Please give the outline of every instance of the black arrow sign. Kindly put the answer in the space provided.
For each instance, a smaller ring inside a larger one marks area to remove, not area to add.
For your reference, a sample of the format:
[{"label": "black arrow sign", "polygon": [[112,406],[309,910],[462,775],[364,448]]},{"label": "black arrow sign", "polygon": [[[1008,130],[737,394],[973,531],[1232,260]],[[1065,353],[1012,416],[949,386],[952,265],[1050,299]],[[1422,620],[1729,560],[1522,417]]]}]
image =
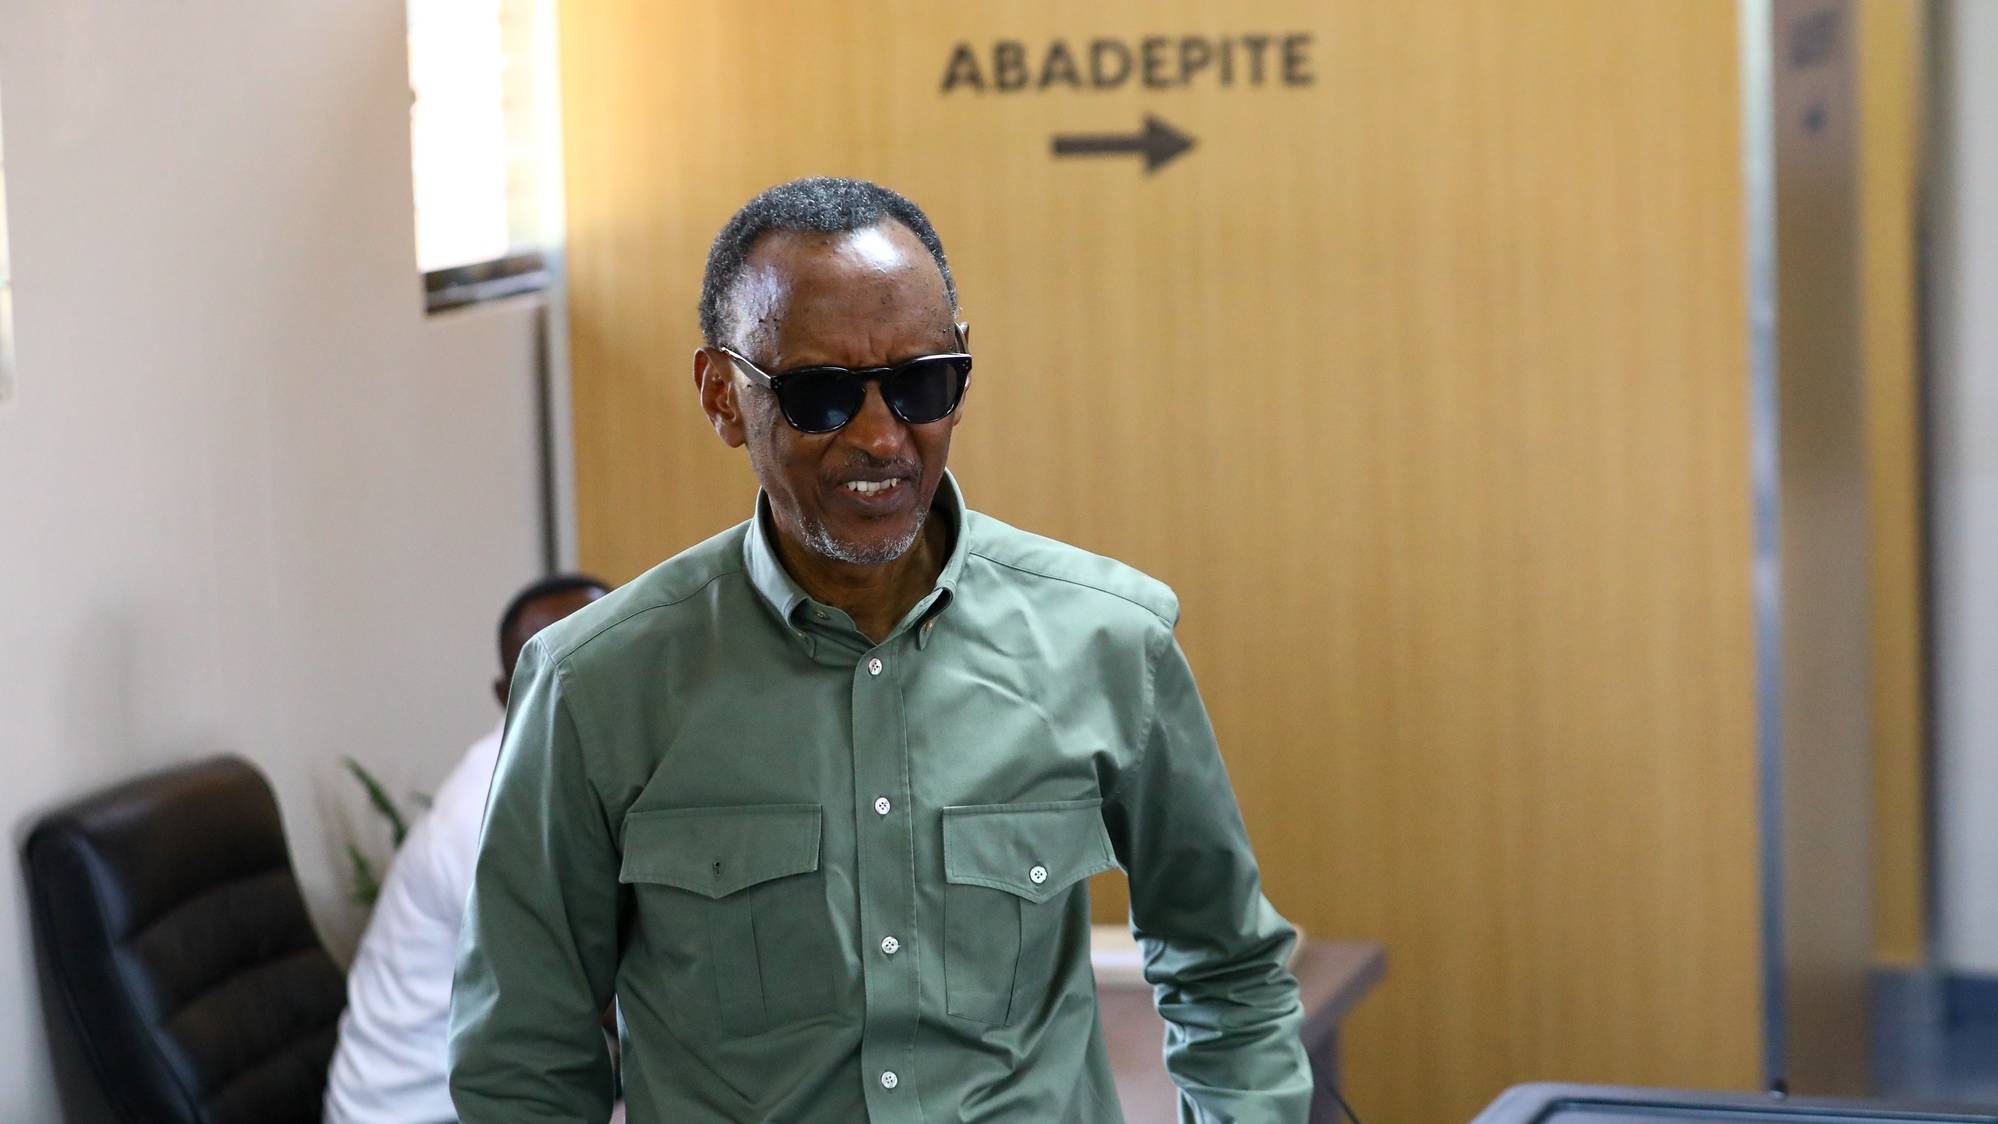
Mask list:
[{"label": "black arrow sign", "polygon": [[1194,140],[1153,116],[1146,115],[1143,132],[1135,134],[1087,134],[1055,136],[1052,141],[1052,152],[1055,157],[1142,154],[1148,175],[1194,146]]}]

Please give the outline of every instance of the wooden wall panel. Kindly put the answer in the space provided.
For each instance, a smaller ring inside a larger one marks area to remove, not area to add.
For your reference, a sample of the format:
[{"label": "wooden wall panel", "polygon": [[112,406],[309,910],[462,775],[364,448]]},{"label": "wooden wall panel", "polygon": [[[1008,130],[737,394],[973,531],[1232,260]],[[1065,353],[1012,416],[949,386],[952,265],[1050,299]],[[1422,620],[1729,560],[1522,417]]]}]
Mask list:
[{"label": "wooden wall panel", "polygon": [[[1541,0],[1503,5],[1394,0],[1239,3],[982,4],[595,0],[565,5],[563,24],[575,414],[582,562],[620,579],[747,514],[752,478],[704,427],[688,378],[697,285],[708,239],[757,188],[804,173],[861,174],[897,186],[928,208],[952,253],[981,366],[954,461],[974,506],[1131,562],[1174,584],[1186,606],[1183,629],[1278,905],[1313,934],[1386,941],[1390,979],[1358,1012],[1347,1047],[1350,1093],[1370,1120],[1462,1121],[1509,1082],[1544,1077],[1740,1087],[1755,1084],[1759,1055],[1744,291],[1735,5]],[[951,43],[1294,30],[1312,32],[1314,85],[1304,89],[939,96]],[[1196,137],[1196,149],[1148,178],[1130,160],[1050,161],[1051,133],[1130,129],[1149,111]]]},{"label": "wooden wall panel", "polygon": [[1858,12],[1863,307],[1861,325],[1866,373],[1868,507],[1871,532],[1872,738],[1874,749],[1874,944],[1876,957],[1887,964],[1912,965],[1924,961],[1927,935],[1926,738],[1919,368],[1916,307],[1917,225],[1924,133],[1925,7],[1916,0],[1861,0]]}]

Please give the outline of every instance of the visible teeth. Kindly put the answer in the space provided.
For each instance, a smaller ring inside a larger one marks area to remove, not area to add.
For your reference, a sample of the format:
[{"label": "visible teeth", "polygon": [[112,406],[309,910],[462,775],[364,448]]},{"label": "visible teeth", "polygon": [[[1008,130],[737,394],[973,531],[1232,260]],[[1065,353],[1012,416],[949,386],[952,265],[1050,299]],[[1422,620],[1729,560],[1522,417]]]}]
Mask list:
[{"label": "visible teeth", "polygon": [[882,481],[849,481],[844,486],[850,490],[865,495],[879,494],[900,484],[900,479],[890,479]]}]

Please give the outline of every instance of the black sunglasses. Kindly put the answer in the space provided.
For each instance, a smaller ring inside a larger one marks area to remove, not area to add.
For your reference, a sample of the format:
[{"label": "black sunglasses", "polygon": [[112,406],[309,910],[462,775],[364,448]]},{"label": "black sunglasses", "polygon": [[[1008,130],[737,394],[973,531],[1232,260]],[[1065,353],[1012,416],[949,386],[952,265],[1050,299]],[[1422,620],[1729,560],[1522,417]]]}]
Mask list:
[{"label": "black sunglasses", "polygon": [[899,419],[911,425],[938,422],[955,411],[969,383],[973,357],[964,351],[920,356],[885,367],[854,369],[828,365],[804,367],[774,374],[767,373],[748,358],[726,347],[718,347],[756,384],[773,392],[788,423],[799,431],[812,434],[833,432],[848,424],[864,405],[867,381],[878,381],[884,402]]}]

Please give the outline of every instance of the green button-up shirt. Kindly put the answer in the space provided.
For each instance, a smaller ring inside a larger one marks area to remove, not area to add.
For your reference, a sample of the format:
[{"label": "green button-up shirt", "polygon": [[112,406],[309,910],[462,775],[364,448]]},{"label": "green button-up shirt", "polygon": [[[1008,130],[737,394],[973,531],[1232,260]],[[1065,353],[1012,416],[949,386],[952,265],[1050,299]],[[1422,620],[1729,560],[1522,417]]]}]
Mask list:
[{"label": "green button-up shirt", "polygon": [[1103,1122],[1121,1119],[1101,1031],[1089,955],[1087,877],[1120,866],[1129,874],[1132,922],[1166,1027],[1165,1059],[1182,1092],[1181,1121],[1303,1121],[1310,1095],[1296,984],[1284,966],[1295,934],[1269,904],[1203,707],[1173,631],[1178,605],[1169,588],[1123,565],[971,513],[947,476],[934,511],[952,524],[954,547],[934,589],[877,645],[838,609],[811,600],[779,563],[763,502],[755,518],[681,554],[533,638],[521,656],[470,898],[453,1001],[450,1086],[467,1124],[605,1120],[615,1091],[597,1016],[615,995],[622,1022],[622,1088],[633,1124],[970,1121]]}]

